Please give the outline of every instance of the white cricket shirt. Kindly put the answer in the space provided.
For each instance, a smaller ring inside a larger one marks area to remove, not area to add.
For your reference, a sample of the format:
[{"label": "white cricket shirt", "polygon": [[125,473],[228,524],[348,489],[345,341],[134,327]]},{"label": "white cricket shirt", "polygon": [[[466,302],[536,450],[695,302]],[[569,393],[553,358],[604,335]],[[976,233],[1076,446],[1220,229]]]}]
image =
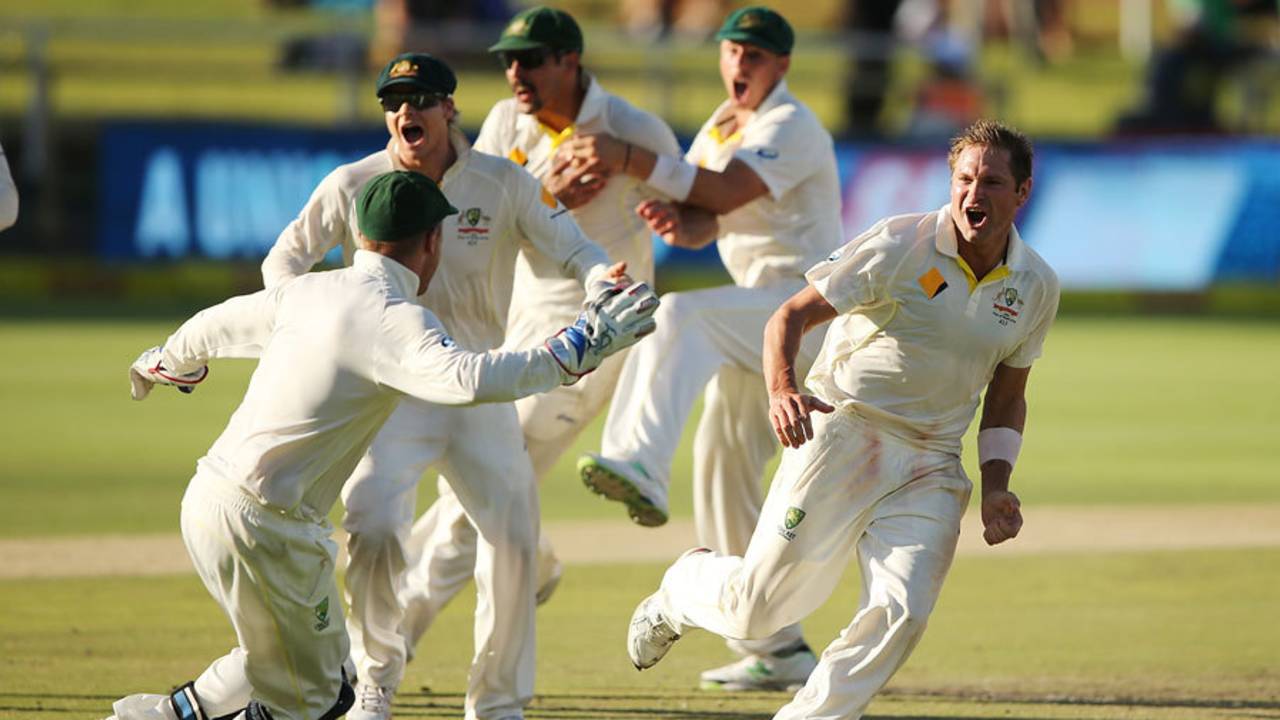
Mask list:
[{"label": "white cricket shirt", "polygon": [[[568,211],[528,173],[504,158],[473,152],[461,131],[451,128],[451,139],[458,158],[442,177],[441,190],[460,213],[446,218],[442,224],[442,261],[422,302],[438,316],[462,347],[472,350],[488,350],[502,344],[512,292],[512,280],[518,251],[524,245],[537,249],[561,277],[576,278],[579,289],[608,269],[609,256],[585,236]],[[334,170],[321,182],[300,214],[281,234],[262,265],[265,286],[269,287],[306,272],[332,248],[341,244],[345,262],[350,263],[358,235],[354,201],[361,187],[374,176],[400,168],[394,159],[393,140],[385,150]]]},{"label": "white cricket shirt", "polygon": [[254,294],[238,297],[203,311],[184,323],[164,344],[163,364],[178,373],[194,370],[213,357],[261,357],[244,398],[225,429],[199,463],[201,470],[234,484],[274,511],[322,523],[373,437],[404,394],[434,403],[455,405],[508,401],[556,387],[562,382],[561,370],[549,351],[471,353],[458,348],[437,318],[415,300],[419,278],[408,268],[380,254],[357,250],[350,268],[309,274]]},{"label": "white cricket shirt", "polygon": [[896,216],[880,221],[810,270],[806,276],[811,285],[840,313],[829,326],[822,349],[805,383],[816,395],[838,406],[848,406],[928,448],[959,454],[962,437],[998,364],[1022,368],[1038,357],[1058,306],[1060,284],[1048,264],[1022,241],[1015,227],[1011,232],[1005,262],[978,281],[958,253],[955,231],[947,206],[933,213]]},{"label": "white cricket shirt", "polygon": [[752,168],[768,188],[769,193],[719,217],[720,236],[716,242],[723,262],[737,286],[755,287],[786,279],[797,279],[840,244],[844,236],[841,223],[840,191],[832,138],[812,112],[788,91],[785,80],[780,81],[745,124],[725,138],[720,134],[719,125],[731,112],[728,100],[720,106],[698,132],[686,156],[687,161],[709,170],[722,171],[735,157]]},{"label": "white cricket shirt", "polygon": [[[496,103],[485,119],[473,150],[508,158],[541,180],[550,172],[557,152],[563,142],[576,134],[606,133],[657,154],[680,157],[680,147],[674,134],[663,120],[606,91],[588,74],[588,86],[575,123],[558,132],[544,125],[533,115],[521,113],[511,97]],[[571,211],[584,233],[594,242],[603,247],[614,261],[627,261],[629,275],[638,280],[653,280],[652,239],[645,222],[636,215],[634,208],[647,199],[658,197],[658,193],[642,181],[622,173],[609,178],[604,189],[588,203]],[[582,296],[581,286],[565,280],[551,259],[539,253],[523,253],[516,274],[520,298],[532,298],[532,302],[580,305]]]}]

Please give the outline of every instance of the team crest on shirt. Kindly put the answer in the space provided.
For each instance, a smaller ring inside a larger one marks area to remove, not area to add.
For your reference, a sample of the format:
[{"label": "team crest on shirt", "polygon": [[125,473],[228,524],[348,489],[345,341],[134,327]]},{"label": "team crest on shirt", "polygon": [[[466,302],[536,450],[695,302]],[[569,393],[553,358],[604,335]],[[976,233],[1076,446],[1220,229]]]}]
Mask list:
[{"label": "team crest on shirt", "polygon": [[992,306],[992,314],[1000,325],[1008,325],[1015,324],[1025,303],[1019,291],[1011,286],[1007,286],[998,292]]},{"label": "team crest on shirt", "polygon": [[797,535],[794,531],[807,515],[803,509],[793,506],[787,509],[782,524],[778,526],[777,530],[779,535],[788,541],[794,540]]},{"label": "team crest on shirt", "polygon": [[489,239],[491,218],[483,212],[481,207],[471,207],[461,213],[458,226],[458,233],[459,237],[466,240],[468,245],[475,246],[478,242]]},{"label": "team crest on shirt", "polygon": [[755,151],[757,156],[763,159],[775,159],[779,156],[779,152],[775,149],[771,148],[759,148]]},{"label": "team crest on shirt", "polygon": [[327,628],[330,624],[329,609],[329,598],[326,596],[320,603],[315,606],[314,611],[317,622],[314,630],[321,631]]}]

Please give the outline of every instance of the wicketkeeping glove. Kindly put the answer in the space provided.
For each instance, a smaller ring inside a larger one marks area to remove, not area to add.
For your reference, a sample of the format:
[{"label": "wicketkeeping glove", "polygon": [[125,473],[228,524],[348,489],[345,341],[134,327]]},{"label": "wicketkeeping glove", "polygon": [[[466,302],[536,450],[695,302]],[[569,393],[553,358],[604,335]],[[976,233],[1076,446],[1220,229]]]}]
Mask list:
[{"label": "wicketkeeping glove", "polygon": [[572,325],[562,330],[546,341],[546,346],[560,366],[565,376],[564,384],[569,385],[598,367],[605,358],[630,346],[656,329],[656,323],[652,315],[659,305],[659,298],[644,282],[628,285],[619,283],[605,292],[601,292],[589,300],[589,306]]},{"label": "wicketkeeping glove", "polygon": [[203,366],[197,370],[186,374],[175,374],[165,369],[161,363],[162,356],[161,347],[153,347],[143,352],[131,366],[129,372],[132,400],[139,401],[146,398],[155,384],[175,386],[179,391],[189,394],[194,391],[196,385],[203,381],[209,372],[207,366]]}]

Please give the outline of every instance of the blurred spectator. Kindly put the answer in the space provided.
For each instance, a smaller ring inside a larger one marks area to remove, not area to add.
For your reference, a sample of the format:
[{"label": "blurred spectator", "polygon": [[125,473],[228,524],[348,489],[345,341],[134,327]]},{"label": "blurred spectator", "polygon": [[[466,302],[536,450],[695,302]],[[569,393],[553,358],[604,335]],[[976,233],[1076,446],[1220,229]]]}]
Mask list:
[{"label": "blurred spectator", "polygon": [[735,3],[725,0],[622,0],[621,5],[622,24],[630,35],[641,38],[654,39],[675,34],[702,39],[710,36],[719,26],[722,20]]},{"label": "blurred spectator", "polygon": [[916,90],[912,111],[905,134],[912,139],[931,140],[950,138],[982,117],[985,102],[982,90],[973,76],[971,67],[973,51],[966,41],[954,34],[939,30],[924,39],[924,51],[928,59],[929,73]]},{"label": "blurred spectator", "polygon": [[1154,55],[1148,67],[1143,98],[1139,106],[1117,119],[1116,130],[1121,133],[1216,133],[1225,131],[1215,110],[1219,91],[1232,72],[1260,53],[1261,49],[1243,40],[1240,30],[1241,15],[1276,14],[1276,0],[1170,0],[1171,13],[1178,25],[1173,41]]},{"label": "blurred spectator", "polygon": [[0,232],[16,224],[18,214],[19,204],[18,192],[14,181],[2,146],[0,146]]},{"label": "blurred spectator", "polygon": [[375,36],[370,59],[374,65],[380,65],[401,52],[429,52],[457,66],[480,60],[490,67],[493,61],[484,51],[497,31],[513,14],[506,0],[375,0]]},{"label": "blurred spectator", "polygon": [[853,35],[851,45],[852,57],[851,72],[846,81],[846,116],[849,133],[856,137],[881,136],[880,118],[889,86],[894,38],[894,20],[902,0],[846,0],[844,26]]}]

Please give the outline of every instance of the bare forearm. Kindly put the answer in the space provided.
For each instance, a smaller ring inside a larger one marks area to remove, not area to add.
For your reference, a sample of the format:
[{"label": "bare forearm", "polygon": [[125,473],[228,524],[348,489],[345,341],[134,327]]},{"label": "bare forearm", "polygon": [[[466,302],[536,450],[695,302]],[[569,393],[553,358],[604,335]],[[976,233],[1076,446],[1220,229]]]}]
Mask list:
[{"label": "bare forearm", "polygon": [[768,390],[771,395],[783,392],[798,392],[798,382],[795,370],[795,363],[805,328],[804,320],[790,305],[785,304],[772,315],[765,327],[763,353],[763,368]]},{"label": "bare forearm", "polygon": [[681,204],[679,208],[680,222],[678,231],[668,240],[668,244],[677,247],[696,250],[707,246],[717,238],[719,231],[717,215],[702,208]]}]

